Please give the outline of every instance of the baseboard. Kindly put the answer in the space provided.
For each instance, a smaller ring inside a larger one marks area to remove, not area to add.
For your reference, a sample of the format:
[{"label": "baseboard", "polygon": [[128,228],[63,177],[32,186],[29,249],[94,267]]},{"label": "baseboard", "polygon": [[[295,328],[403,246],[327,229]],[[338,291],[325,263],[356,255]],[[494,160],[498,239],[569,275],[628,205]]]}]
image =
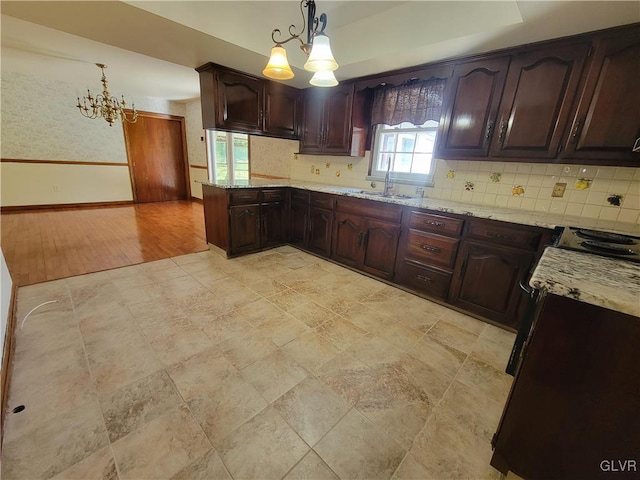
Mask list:
[{"label": "baseboard", "polygon": [[191,201],[201,204],[203,204],[203,199],[197,197],[191,196]]},{"label": "baseboard", "polygon": [[132,205],[135,203],[131,200],[129,201],[97,202],[78,203],[60,204],[31,205],[17,206],[0,206],[0,213],[9,213],[33,210],[67,209],[92,208],[98,208],[116,206],[121,206]]},{"label": "baseboard", "polygon": [[14,283],[12,286],[11,296],[5,336],[2,362],[2,369],[0,373],[0,452],[1,454],[4,435],[5,416],[7,405],[9,380],[11,375],[11,359],[12,361],[15,346],[14,341],[15,334],[17,285]]}]

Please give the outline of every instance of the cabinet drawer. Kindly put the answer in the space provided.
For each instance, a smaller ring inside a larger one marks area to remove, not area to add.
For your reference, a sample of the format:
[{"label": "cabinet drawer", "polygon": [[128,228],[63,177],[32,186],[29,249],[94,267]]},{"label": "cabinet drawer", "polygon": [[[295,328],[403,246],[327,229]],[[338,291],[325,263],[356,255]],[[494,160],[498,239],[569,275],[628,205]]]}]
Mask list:
[{"label": "cabinet drawer", "polygon": [[252,203],[258,203],[260,191],[259,189],[231,189],[229,193],[229,203],[232,205]]},{"label": "cabinet drawer", "polygon": [[310,198],[310,193],[309,191],[294,189],[291,193],[291,198],[292,202],[295,202],[308,203]]},{"label": "cabinet drawer", "polygon": [[324,194],[312,193],[311,196],[310,203],[311,207],[324,208],[322,209],[333,210],[335,205],[335,200],[333,196]]},{"label": "cabinet drawer", "polygon": [[408,238],[407,253],[407,258],[420,262],[443,267],[453,267],[458,247],[459,240],[435,234],[422,232],[415,230],[410,230]]},{"label": "cabinet drawer", "polygon": [[336,206],[336,210],[351,213],[365,217],[389,221],[395,223],[400,223],[402,216],[402,207],[398,205],[372,200],[357,199],[344,197],[338,197]]},{"label": "cabinet drawer", "polygon": [[420,230],[436,232],[444,235],[459,236],[461,233],[464,221],[460,219],[456,219],[448,217],[415,211],[410,211],[410,228]]},{"label": "cabinet drawer", "polygon": [[537,249],[543,233],[543,229],[524,229],[515,225],[509,224],[499,224],[492,222],[486,222],[472,221],[469,226],[467,237],[474,238],[496,244],[504,245],[516,248],[534,251]]},{"label": "cabinet drawer", "polygon": [[262,202],[279,202],[285,200],[285,191],[281,189],[263,189],[262,192]]},{"label": "cabinet drawer", "polygon": [[452,275],[448,273],[420,266],[404,260],[401,268],[400,268],[397,281],[402,285],[409,287],[415,290],[437,298],[446,299],[448,293]]}]

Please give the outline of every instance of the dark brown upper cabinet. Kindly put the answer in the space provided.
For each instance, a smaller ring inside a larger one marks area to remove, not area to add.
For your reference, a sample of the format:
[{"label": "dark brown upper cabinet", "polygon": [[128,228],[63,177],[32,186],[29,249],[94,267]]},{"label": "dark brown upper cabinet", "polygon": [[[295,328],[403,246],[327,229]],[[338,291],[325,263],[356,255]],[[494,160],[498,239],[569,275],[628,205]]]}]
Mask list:
[{"label": "dark brown upper cabinet", "polygon": [[443,158],[476,157],[488,157],[491,140],[494,133],[495,123],[510,60],[509,55],[492,59],[478,60],[459,64],[454,67],[453,74],[448,86],[446,108],[441,119],[438,140],[438,153]]},{"label": "dark brown upper cabinet", "polygon": [[297,138],[298,122],[298,107],[300,95],[298,89],[260,78],[218,65],[209,63],[196,69],[200,75],[201,100],[203,123],[203,128],[287,138]]},{"label": "dark brown upper cabinet", "polygon": [[301,94],[301,90],[280,83],[267,81],[265,89],[265,106],[264,129],[268,135],[284,138],[298,138],[298,127],[299,109]]},{"label": "dark brown upper cabinet", "polygon": [[640,32],[636,31],[630,35],[607,37],[597,40],[595,49],[573,121],[569,133],[568,143],[563,155],[564,158],[574,158],[602,164],[602,160],[611,161],[619,165],[640,166],[640,153],[632,153],[634,143],[640,136],[640,90],[638,83],[640,72]]},{"label": "dark brown upper cabinet", "polygon": [[573,102],[577,92],[582,71],[590,46],[589,42],[577,44],[539,48],[523,53],[514,55],[509,68],[494,134],[491,147],[491,156],[502,157],[536,159],[547,159],[557,157],[563,147],[563,136],[570,117]]},{"label": "dark brown upper cabinet", "polygon": [[[344,83],[336,87],[330,88],[310,88],[305,90],[303,96],[303,110],[300,140],[300,152],[307,154],[344,155],[363,156],[366,136],[366,129],[354,127],[353,119],[354,93],[354,83]],[[357,103],[360,109],[366,108],[365,103]],[[357,115],[359,119],[364,115]]]}]

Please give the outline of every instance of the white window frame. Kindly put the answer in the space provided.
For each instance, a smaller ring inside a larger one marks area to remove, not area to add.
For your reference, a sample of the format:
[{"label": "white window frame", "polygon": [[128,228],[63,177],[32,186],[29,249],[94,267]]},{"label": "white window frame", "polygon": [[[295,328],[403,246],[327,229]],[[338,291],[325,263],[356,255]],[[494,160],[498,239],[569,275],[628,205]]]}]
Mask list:
[{"label": "white window frame", "polygon": [[[433,186],[433,178],[435,167],[435,145],[437,138],[438,123],[434,121],[427,121],[423,126],[416,126],[407,122],[394,126],[385,125],[381,124],[374,127],[374,140],[371,154],[370,171],[367,180],[383,181],[387,172],[386,168],[377,168],[382,164],[387,164],[379,160],[387,154],[393,158],[397,154],[401,153],[405,154],[408,152],[400,152],[396,144],[393,151],[381,151],[381,139],[383,135],[387,133],[422,132],[426,131],[435,132],[434,147],[432,152],[416,152],[419,153],[431,153],[429,173],[425,174],[395,171],[391,168],[391,180],[396,183],[423,186]],[[415,142],[412,154],[415,154]]]},{"label": "white window frame", "polygon": [[[238,180],[236,177],[236,163],[234,157],[234,136],[241,136],[246,138],[248,143],[250,137],[246,134],[226,132],[215,130],[206,130],[206,147],[208,174],[209,181],[213,183],[217,183],[216,167],[217,163],[215,143],[217,134],[226,136],[227,147],[226,149],[227,155],[225,159],[229,177],[226,183],[230,185],[236,184],[242,182],[248,182],[248,180]],[[250,148],[248,151],[248,169],[250,175]]]}]

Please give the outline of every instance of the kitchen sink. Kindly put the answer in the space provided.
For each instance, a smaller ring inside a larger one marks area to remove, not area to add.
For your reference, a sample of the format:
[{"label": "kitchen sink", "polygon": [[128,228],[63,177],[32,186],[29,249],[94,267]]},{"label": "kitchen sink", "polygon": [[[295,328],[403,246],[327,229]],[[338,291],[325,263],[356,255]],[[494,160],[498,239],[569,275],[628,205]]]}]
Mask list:
[{"label": "kitchen sink", "polygon": [[382,193],[384,192],[376,192],[361,190],[361,191],[354,192],[356,193],[363,194],[369,196],[373,196],[385,198],[396,199],[415,199],[419,197],[409,195],[401,194],[388,194],[386,195]]}]

